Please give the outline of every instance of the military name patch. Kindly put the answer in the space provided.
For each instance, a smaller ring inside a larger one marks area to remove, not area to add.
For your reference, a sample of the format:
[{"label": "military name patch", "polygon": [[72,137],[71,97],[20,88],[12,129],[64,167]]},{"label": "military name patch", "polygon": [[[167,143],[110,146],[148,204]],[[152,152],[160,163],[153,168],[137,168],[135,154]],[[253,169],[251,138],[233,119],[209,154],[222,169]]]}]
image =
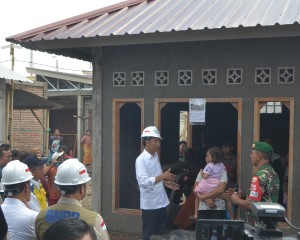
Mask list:
[{"label": "military name patch", "polygon": [[253,176],[252,179],[252,181],[249,194],[248,198],[253,201],[261,201],[262,195],[263,193],[260,186],[259,179],[257,176]]}]

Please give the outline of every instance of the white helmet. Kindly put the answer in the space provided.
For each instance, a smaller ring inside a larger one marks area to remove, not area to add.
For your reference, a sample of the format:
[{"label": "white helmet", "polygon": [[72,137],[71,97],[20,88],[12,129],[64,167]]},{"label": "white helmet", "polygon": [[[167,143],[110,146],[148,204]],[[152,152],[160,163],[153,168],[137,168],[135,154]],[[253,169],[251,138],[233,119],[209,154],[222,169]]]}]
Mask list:
[{"label": "white helmet", "polygon": [[11,161],[3,168],[2,173],[2,184],[5,185],[9,185],[16,184],[28,181],[33,178],[33,177],[27,165],[23,163],[18,160],[15,160]]},{"label": "white helmet", "polygon": [[90,178],[86,168],[78,159],[74,158],[65,161],[61,164],[59,166],[57,170],[57,173],[54,181],[57,185],[68,186],[77,185],[82,184],[87,182],[92,178]]},{"label": "white helmet", "polygon": [[59,152],[61,153],[55,152],[54,152],[52,156],[52,161],[56,161],[58,158],[64,154],[64,152]]},{"label": "white helmet", "polygon": [[143,130],[141,138],[147,137],[151,137],[158,138],[162,139],[160,135],[160,133],[158,129],[154,126],[151,126],[147,127]]}]

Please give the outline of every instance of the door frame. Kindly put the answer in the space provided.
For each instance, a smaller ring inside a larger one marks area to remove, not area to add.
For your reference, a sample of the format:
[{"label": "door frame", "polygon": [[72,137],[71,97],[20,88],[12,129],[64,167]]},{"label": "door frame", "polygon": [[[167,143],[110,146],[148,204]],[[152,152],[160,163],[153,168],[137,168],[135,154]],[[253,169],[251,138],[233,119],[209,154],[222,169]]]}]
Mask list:
[{"label": "door frame", "polygon": [[[238,112],[237,127],[237,144],[236,148],[237,154],[237,177],[239,185],[241,185],[240,180],[241,180],[240,176],[241,168],[241,142],[242,132],[241,134],[242,126],[242,98],[205,98],[207,103],[230,103],[236,108]],[[155,98],[154,113],[154,122],[158,129],[161,130],[161,111],[164,106],[168,103],[188,103],[190,99],[191,98]],[[191,127],[189,127],[187,131],[191,131]],[[191,139],[191,134],[188,134],[190,137]]]},{"label": "door frame", "polygon": [[[115,213],[134,215],[141,215],[141,210],[137,209],[121,208],[120,205],[120,198],[121,198],[119,186],[120,186],[120,146],[120,111],[124,104],[129,103],[136,103],[140,107],[141,111],[141,133],[144,128],[144,98],[114,98],[112,102],[112,120],[113,118],[112,127],[112,212]],[[141,151],[142,149],[142,142],[141,144]]]},{"label": "door frame", "polygon": [[294,151],[294,97],[256,97],[258,98],[254,98],[254,131],[253,135],[254,141],[259,141],[260,139],[260,109],[268,102],[282,102],[290,111],[289,134],[289,157],[288,161],[289,161],[288,184],[288,202],[287,217],[290,221],[291,219],[292,207],[292,199],[293,193],[292,189],[293,185],[293,163],[294,159],[293,155]]}]

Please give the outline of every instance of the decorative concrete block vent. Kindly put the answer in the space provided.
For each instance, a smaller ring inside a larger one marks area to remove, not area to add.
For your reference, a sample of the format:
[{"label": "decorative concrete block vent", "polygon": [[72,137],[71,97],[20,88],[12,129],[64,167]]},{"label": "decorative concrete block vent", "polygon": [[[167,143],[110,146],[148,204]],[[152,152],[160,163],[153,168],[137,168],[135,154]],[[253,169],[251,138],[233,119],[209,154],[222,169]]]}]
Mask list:
[{"label": "decorative concrete block vent", "polygon": [[191,70],[179,70],[178,73],[178,85],[181,86],[191,86],[192,84],[192,77],[193,71]]},{"label": "decorative concrete block vent", "polygon": [[278,83],[281,84],[290,84],[294,83],[295,75],[295,71],[294,67],[279,67],[278,70]]},{"label": "decorative concrete block vent", "polygon": [[126,80],[126,73],[124,72],[113,72],[113,85],[114,87],[118,87],[122,86],[121,87],[125,86]]},{"label": "decorative concrete block vent", "polygon": [[205,85],[216,85],[217,83],[217,70],[215,69],[203,69],[202,72],[202,84]]},{"label": "decorative concrete block vent", "polygon": [[169,84],[169,71],[163,70],[159,71],[155,71],[155,86],[168,86]]},{"label": "decorative concrete block vent", "polygon": [[240,68],[229,68],[231,69],[227,69],[227,84],[229,85],[233,85],[242,84],[242,76],[243,70]]},{"label": "decorative concrete block vent", "polygon": [[271,84],[271,68],[256,68],[255,71],[255,84]]},{"label": "decorative concrete block vent", "polygon": [[134,86],[144,86],[144,75],[145,75],[143,71],[135,71],[137,72],[132,72],[131,75],[131,85]]}]

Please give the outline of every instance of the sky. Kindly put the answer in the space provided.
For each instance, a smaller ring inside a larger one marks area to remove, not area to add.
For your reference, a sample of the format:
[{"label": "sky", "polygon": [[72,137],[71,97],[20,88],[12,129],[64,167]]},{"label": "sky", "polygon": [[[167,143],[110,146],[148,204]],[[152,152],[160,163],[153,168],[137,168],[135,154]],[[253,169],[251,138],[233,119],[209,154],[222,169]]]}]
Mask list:
[{"label": "sky", "polygon": [[[11,59],[9,47],[10,43],[6,42],[5,38],[38,27],[61,20],[78,15],[117,3],[126,0],[50,0],[1,0],[0,17],[0,64],[5,66],[11,69]],[[81,74],[83,70],[91,70],[91,65],[90,63],[51,54],[41,53],[43,52],[33,51],[33,67],[56,71],[58,66],[59,71]],[[15,47],[15,70],[16,72],[25,76],[29,76],[26,70],[26,67],[30,67],[30,50],[24,48],[20,49]]]}]

